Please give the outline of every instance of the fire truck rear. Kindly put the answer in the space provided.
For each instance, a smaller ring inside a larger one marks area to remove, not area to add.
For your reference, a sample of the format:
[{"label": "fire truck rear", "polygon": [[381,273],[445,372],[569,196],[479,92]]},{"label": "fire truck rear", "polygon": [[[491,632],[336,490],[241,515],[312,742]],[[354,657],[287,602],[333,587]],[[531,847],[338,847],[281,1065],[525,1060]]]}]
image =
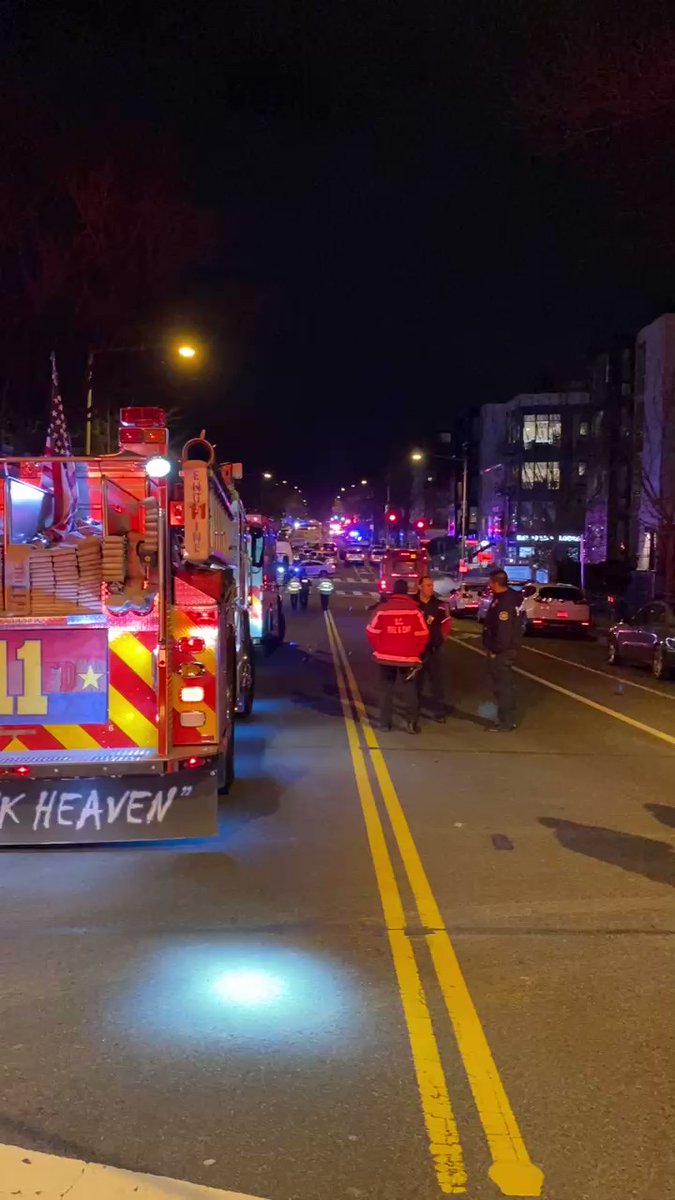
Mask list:
[{"label": "fire truck rear", "polygon": [[[87,459],[0,459],[0,514],[2,521],[2,575],[0,623],[0,844],[35,844],[151,840],[216,834],[218,791],[228,789],[234,770],[234,714],[237,701],[238,642],[245,646],[244,605],[237,582],[244,537],[227,478],[214,466],[212,449],[201,439],[187,445],[179,479],[167,458],[167,434],[161,409],[122,410],[119,454]],[[77,492],[76,513],[67,532],[56,535],[53,520],[57,490],[68,470]]]}]

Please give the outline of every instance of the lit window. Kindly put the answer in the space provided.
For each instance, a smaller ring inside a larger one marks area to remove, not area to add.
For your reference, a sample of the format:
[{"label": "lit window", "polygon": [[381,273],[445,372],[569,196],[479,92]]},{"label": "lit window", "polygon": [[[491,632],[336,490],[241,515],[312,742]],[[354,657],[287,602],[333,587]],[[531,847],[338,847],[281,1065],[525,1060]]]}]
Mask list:
[{"label": "lit window", "polygon": [[587,466],[586,462],[579,461],[577,464],[577,472],[578,476],[583,477],[586,473]]},{"label": "lit window", "polygon": [[579,437],[587,437],[589,433],[589,422],[585,420],[579,422]]},{"label": "lit window", "polygon": [[560,414],[533,414],[525,415],[523,421],[523,444],[527,446],[538,444],[559,445],[561,438],[561,419]]},{"label": "lit window", "polygon": [[530,489],[536,487],[543,487],[553,490],[558,490],[560,486],[560,464],[556,461],[548,461],[544,462],[526,462],[521,465],[521,486],[525,489]]}]

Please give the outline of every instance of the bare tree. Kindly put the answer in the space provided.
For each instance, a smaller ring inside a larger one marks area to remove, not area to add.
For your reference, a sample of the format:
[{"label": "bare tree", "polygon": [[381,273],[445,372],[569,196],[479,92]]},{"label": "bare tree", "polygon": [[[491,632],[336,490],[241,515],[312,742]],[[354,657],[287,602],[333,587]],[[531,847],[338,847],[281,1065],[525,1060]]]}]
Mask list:
[{"label": "bare tree", "polygon": [[139,339],[164,307],[188,269],[200,259],[212,241],[213,228],[202,212],[186,197],[179,155],[154,130],[111,122],[94,125],[47,108],[32,97],[0,90],[0,158],[4,165],[0,189],[0,395],[3,400],[2,425],[42,404],[46,391],[46,361],[51,347],[82,361],[82,383],[87,350]]}]

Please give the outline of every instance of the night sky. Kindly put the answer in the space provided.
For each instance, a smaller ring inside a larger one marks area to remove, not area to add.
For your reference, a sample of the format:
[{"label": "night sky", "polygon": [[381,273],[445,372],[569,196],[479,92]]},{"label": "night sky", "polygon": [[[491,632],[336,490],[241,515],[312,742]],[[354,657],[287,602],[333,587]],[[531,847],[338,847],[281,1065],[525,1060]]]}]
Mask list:
[{"label": "night sky", "polygon": [[[183,146],[187,191],[219,214],[222,244],[175,304],[176,317],[203,327],[219,346],[218,371],[199,397],[209,429],[256,469],[265,467],[327,492],[363,474],[372,475],[415,443],[451,426],[459,413],[557,378],[578,376],[588,349],[655,316],[667,299],[664,258],[652,249],[626,248],[607,215],[613,199],[574,159],[542,153],[509,107],[509,96],[537,47],[549,54],[556,41],[530,24],[527,5],[374,0],[367,3],[91,3],[1,4],[5,62],[14,76],[66,106],[115,111],[172,133]],[[582,7],[560,4],[560,15]]]}]

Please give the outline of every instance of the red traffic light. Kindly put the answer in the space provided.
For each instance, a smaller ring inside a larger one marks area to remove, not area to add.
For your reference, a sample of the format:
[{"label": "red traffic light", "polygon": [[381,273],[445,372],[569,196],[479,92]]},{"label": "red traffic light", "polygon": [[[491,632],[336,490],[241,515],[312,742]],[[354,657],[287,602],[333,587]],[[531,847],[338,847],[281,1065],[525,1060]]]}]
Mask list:
[{"label": "red traffic light", "polygon": [[426,527],[426,521],[423,519],[418,519],[415,523],[415,528],[419,531],[423,531]]},{"label": "red traffic light", "polygon": [[388,513],[388,518],[387,518],[390,523],[395,523],[398,519],[397,514],[393,512],[389,512],[391,513]]}]

